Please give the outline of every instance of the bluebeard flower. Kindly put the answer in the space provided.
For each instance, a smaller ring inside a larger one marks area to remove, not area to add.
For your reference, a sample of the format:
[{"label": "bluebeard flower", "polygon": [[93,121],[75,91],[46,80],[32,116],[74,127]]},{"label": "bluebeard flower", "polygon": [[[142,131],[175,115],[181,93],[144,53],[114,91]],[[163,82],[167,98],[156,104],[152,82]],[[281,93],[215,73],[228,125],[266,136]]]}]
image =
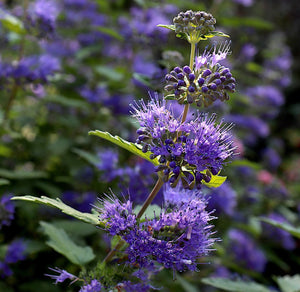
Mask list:
[{"label": "bluebeard flower", "polygon": [[[288,250],[292,250],[296,248],[296,243],[292,235],[286,231],[280,228],[275,227],[267,223],[262,222],[264,223],[262,225],[263,229],[263,233],[262,231],[263,236],[269,238],[272,242],[281,246],[285,249]],[[275,213],[272,213],[266,217],[280,223],[289,223],[287,222],[289,221],[279,214]]]},{"label": "bluebeard flower", "polygon": [[26,245],[23,240],[16,240],[12,242],[8,247],[5,258],[5,262],[9,264],[15,263],[19,261],[23,260],[27,257],[25,255]]},{"label": "bluebeard flower", "polygon": [[227,215],[232,216],[234,213],[237,202],[237,196],[236,192],[232,189],[231,185],[227,182],[226,182],[221,185],[221,186],[217,188],[211,189],[208,193],[209,196],[207,209],[210,211],[211,210],[215,210],[216,215],[222,214],[223,213]]},{"label": "bluebeard flower", "polygon": [[106,222],[108,232],[112,235],[123,235],[125,234],[135,227],[137,218],[133,211],[132,202],[128,200],[126,203],[121,203],[117,198],[113,196],[113,197],[102,200],[103,207],[99,216],[100,220]]},{"label": "bluebeard flower", "polygon": [[90,284],[88,284],[80,288],[79,292],[98,292],[102,290],[102,286],[101,284],[98,280],[94,279],[93,279]]},{"label": "bluebeard flower", "polygon": [[260,114],[263,119],[272,119],[278,114],[279,108],[284,102],[284,97],[282,93],[279,89],[274,86],[268,85],[261,85],[259,86],[251,87],[246,89],[245,93],[249,96],[250,101]]},{"label": "bluebeard flower", "polygon": [[[147,105],[142,101],[134,106],[133,116],[139,121],[141,127],[136,131],[139,135],[136,143],[144,145],[142,149],[145,152],[150,151],[152,159],[159,157],[160,164],[157,168],[157,171],[164,171],[164,181],[170,180],[171,185],[176,186],[180,178],[184,187],[192,189],[195,185],[200,188],[202,179],[209,183],[211,177],[211,173],[215,176],[221,169],[225,160],[231,156],[233,151],[231,136],[229,133],[232,125],[216,124],[216,115],[198,114],[195,120],[182,123],[172,115],[172,108],[166,106],[166,101],[159,102],[158,96],[154,96]],[[205,171],[207,173],[200,173]],[[179,137],[176,136],[180,133]]]},{"label": "bluebeard flower", "polygon": [[41,36],[46,36],[44,35],[52,34],[55,30],[55,25],[56,19],[60,11],[57,1],[53,0],[35,0],[37,1],[31,3],[28,9],[28,14],[30,18],[31,23],[33,26],[38,28]]},{"label": "bluebeard flower", "polygon": [[276,171],[280,165],[282,161],[281,157],[275,149],[268,147],[269,148],[265,148],[262,152],[262,160],[264,164],[268,169],[272,171]]},{"label": "bluebeard flower", "polygon": [[212,218],[209,213],[205,211],[206,203],[198,198],[187,202],[183,203],[175,207],[172,211],[162,210],[158,218],[148,220],[144,223],[138,223],[132,209],[132,203],[128,201],[122,204],[117,200],[104,202],[104,207],[100,214],[100,220],[107,222],[107,229],[111,235],[120,235],[128,244],[126,251],[128,255],[128,262],[134,265],[138,264],[140,268],[152,268],[155,262],[162,264],[165,268],[169,268],[180,271],[187,270],[195,271],[197,268],[197,260],[201,257],[207,255],[215,239],[210,238],[212,226],[207,225]]},{"label": "bluebeard flower", "polygon": [[9,226],[11,222],[14,218],[14,214],[15,208],[14,203],[10,200],[12,197],[12,195],[6,194],[5,194],[1,197],[0,202],[0,228],[1,230],[2,226]]},{"label": "bluebeard flower", "polygon": [[101,171],[103,171],[101,178],[108,182],[109,182],[115,179],[119,174],[119,173],[117,165],[119,157],[117,152],[113,150],[107,149],[106,150],[100,151],[98,152],[98,156],[100,160],[99,163],[97,163],[96,167]]},{"label": "bluebeard flower", "polygon": [[65,270],[57,268],[48,268],[54,272],[58,273],[58,275],[54,275],[46,274],[44,275],[47,276],[54,280],[55,280],[55,284],[64,282],[65,280],[70,279],[68,280],[73,280],[73,282],[78,280],[78,278],[74,275],[69,273]]},{"label": "bluebeard flower", "polygon": [[175,33],[183,33],[187,35],[187,38],[190,43],[196,43],[200,41],[201,37],[206,35],[211,32],[215,29],[214,25],[217,24],[215,18],[209,13],[203,11],[199,11],[195,12],[191,10],[184,12],[180,12],[173,20],[175,28]]},{"label": "bluebeard flower", "polygon": [[236,262],[242,264],[244,267],[257,272],[262,272],[264,271],[267,260],[263,252],[259,248],[251,237],[247,234],[243,232],[236,229],[231,229],[228,234],[230,242],[229,245],[229,249],[230,253],[235,257]]},{"label": "bluebeard flower", "polygon": [[199,199],[203,197],[203,194],[198,190],[190,190],[184,189],[181,183],[178,183],[176,187],[172,188],[167,184],[164,185],[164,193],[163,191],[164,199],[165,203],[166,201],[166,205],[173,205],[177,206],[182,204],[183,203],[188,203],[190,200],[195,199]]},{"label": "bluebeard flower", "polygon": [[241,50],[241,57],[247,61],[249,61],[253,60],[253,58],[256,54],[258,50],[257,49],[254,45],[250,43],[246,43],[245,46],[244,44]]},{"label": "bluebeard flower", "polygon": [[26,249],[26,245],[23,240],[19,239],[13,241],[13,242],[9,244],[5,253],[3,261],[0,261],[0,277],[2,278],[11,276],[13,273],[12,269],[10,267],[11,264],[17,263],[17,262],[25,259],[26,257],[25,253]]},{"label": "bluebeard flower", "polygon": [[167,84],[164,89],[174,94],[180,104],[187,103],[196,103],[197,106],[201,107],[202,105],[206,107],[212,104],[217,99],[222,101],[230,99],[229,98],[228,92],[235,92],[235,78],[233,78],[229,68],[222,66],[219,62],[225,59],[229,52],[229,43],[225,43],[220,46],[218,52],[216,47],[216,45],[212,51],[206,51],[195,59],[195,67],[193,68],[186,66],[182,68],[176,66],[170,73],[166,75]]}]

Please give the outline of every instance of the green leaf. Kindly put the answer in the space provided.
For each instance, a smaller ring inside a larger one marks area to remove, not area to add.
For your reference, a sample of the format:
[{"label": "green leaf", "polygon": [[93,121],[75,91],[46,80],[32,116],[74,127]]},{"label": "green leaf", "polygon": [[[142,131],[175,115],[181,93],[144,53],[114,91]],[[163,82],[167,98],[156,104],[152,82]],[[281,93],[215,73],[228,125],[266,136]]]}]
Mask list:
[{"label": "green leaf", "polygon": [[211,179],[209,183],[206,183],[203,179],[202,182],[203,184],[209,187],[211,187],[216,188],[220,186],[226,181],[227,177],[225,176],[212,175]]},{"label": "green leaf", "polygon": [[159,24],[156,26],[165,28],[175,31],[175,25],[167,25]]},{"label": "green leaf", "polygon": [[108,66],[102,65],[100,65],[95,67],[95,71],[99,74],[103,76],[112,81],[118,82],[122,80],[124,76],[123,75],[123,74],[119,72],[115,69]]},{"label": "green leaf", "polygon": [[75,153],[88,162],[93,165],[97,165],[95,164],[99,163],[99,158],[95,155],[83,150],[75,148],[75,149],[71,150]]},{"label": "green leaf", "polygon": [[58,95],[50,95],[52,96],[48,96],[43,99],[43,102],[52,102],[57,103],[63,106],[70,107],[80,108],[80,109],[84,108],[84,109],[88,108],[88,104],[83,100],[66,97]]},{"label": "green leaf", "polygon": [[176,274],[176,278],[184,290],[184,291],[189,292],[197,292],[199,291],[197,287],[194,286],[189,282],[182,277],[180,275]]},{"label": "green leaf", "polygon": [[40,197],[28,196],[16,196],[11,199],[14,200],[20,200],[34,202],[46,205],[57,208],[66,214],[76,218],[84,222],[95,225],[102,225],[102,223],[104,227],[104,223],[100,222],[97,214],[85,213],[79,211],[65,204],[58,198],[55,199],[49,198],[45,196]]},{"label": "green leaf", "polygon": [[31,171],[19,170],[15,170],[13,171],[4,169],[0,169],[0,176],[5,178],[8,179],[14,179],[18,180],[27,179],[32,179],[47,178],[47,173],[40,171]]},{"label": "green leaf", "polygon": [[291,276],[285,275],[287,276],[281,277],[277,277],[276,279],[277,283],[282,291],[283,292],[299,292],[300,290],[300,276],[298,273],[297,275]]},{"label": "green leaf", "polygon": [[75,244],[66,232],[62,229],[58,228],[51,224],[44,222],[40,222],[44,232],[49,238],[49,239],[46,243],[56,251],[61,254],[67,258],[73,263],[82,266],[93,260],[95,256],[92,250],[89,246],[82,247]]},{"label": "green leaf", "polygon": [[262,221],[271,224],[272,226],[280,228],[288,232],[292,235],[298,238],[300,238],[300,227],[295,227],[287,223],[281,223],[275,220],[274,220],[267,218],[258,218]]},{"label": "green leaf", "polygon": [[116,31],[111,28],[108,27],[98,26],[96,29],[101,32],[118,40],[123,41],[124,39],[125,38]]},{"label": "green leaf", "polygon": [[2,185],[6,185],[10,184],[10,181],[9,180],[0,178],[0,187]]},{"label": "green leaf", "polygon": [[253,17],[231,17],[229,18],[220,18],[218,22],[222,24],[224,26],[235,27],[239,27],[243,26],[256,28],[257,29],[266,30],[270,30],[273,28],[273,24],[270,22],[259,18]]},{"label": "green leaf", "polygon": [[56,220],[51,223],[54,225],[58,228],[61,228],[67,232],[68,233],[73,235],[71,236],[82,237],[88,236],[90,235],[99,232],[97,228],[95,228],[95,226],[80,221],[70,220]]},{"label": "green leaf", "polygon": [[168,100],[176,100],[176,98],[174,94],[170,94],[163,97],[165,98],[163,99]]},{"label": "green leaf", "polygon": [[0,10],[0,21],[5,28],[12,32],[14,32],[18,34],[23,34],[25,33],[25,29],[23,23],[17,18],[16,17],[5,12],[1,9]]},{"label": "green leaf", "polygon": [[143,153],[142,150],[141,146],[137,144],[129,142],[123,139],[118,136],[112,136],[110,133],[97,130],[93,131],[89,131],[89,135],[94,135],[109,141],[124,149],[128,150],[128,151],[145,159],[149,161],[155,165],[159,165],[158,159],[150,159],[151,152]]},{"label": "green leaf", "polygon": [[270,292],[270,290],[266,287],[262,285],[258,284],[254,282],[247,282],[240,280],[235,280],[235,281],[225,278],[218,278],[213,277],[209,278],[205,278],[201,281],[205,284],[212,286],[216,288],[222,289],[226,291],[237,292],[246,292],[244,291],[251,292]]},{"label": "green leaf", "polygon": [[230,36],[222,32],[218,31],[213,31],[205,35],[201,36],[201,40],[207,40],[205,39],[211,38],[216,36],[223,37],[230,37]]},{"label": "green leaf", "polygon": [[149,87],[151,87],[150,79],[151,80],[148,76],[147,76],[143,74],[137,73],[133,73],[133,78],[145,85]]}]

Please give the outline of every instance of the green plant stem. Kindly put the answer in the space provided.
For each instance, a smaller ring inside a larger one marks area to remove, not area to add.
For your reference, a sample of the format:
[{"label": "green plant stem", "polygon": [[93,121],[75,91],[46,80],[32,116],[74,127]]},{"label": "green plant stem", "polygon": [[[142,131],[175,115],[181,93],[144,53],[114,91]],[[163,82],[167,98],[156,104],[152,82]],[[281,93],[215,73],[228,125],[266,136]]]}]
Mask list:
[{"label": "green plant stem", "polygon": [[[194,61],[195,57],[195,52],[196,44],[193,42],[191,42],[191,46],[190,57],[189,67],[193,70]],[[182,116],[181,123],[184,123],[187,117],[188,112],[189,108],[189,104],[186,104],[184,108],[184,110]]]}]

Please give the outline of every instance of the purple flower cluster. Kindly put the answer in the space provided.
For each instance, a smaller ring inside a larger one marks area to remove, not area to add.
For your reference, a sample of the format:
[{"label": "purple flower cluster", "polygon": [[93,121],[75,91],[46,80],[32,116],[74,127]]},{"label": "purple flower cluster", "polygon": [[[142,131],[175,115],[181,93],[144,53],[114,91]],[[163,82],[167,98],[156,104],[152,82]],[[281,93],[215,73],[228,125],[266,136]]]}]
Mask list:
[{"label": "purple flower cluster", "polygon": [[201,55],[196,58],[195,68],[191,68],[187,65],[182,68],[176,66],[170,73],[165,76],[168,83],[165,87],[166,91],[173,93],[180,104],[187,103],[196,103],[197,106],[201,107],[202,105],[207,106],[211,104],[218,99],[222,101],[230,99],[229,98],[228,92],[235,92],[235,79],[232,75],[229,68],[222,66],[219,62],[225,59],[229,51],[229,43],[225,43],[223,46],[222,44],[217,52],[216,49],[216,45],[212,51],[206,51]]},{"label": "purple flower cluster", "polygon": [[27,257],[25,255],[26,245],[23,240],[18,239],[12,242],[7,248],[3,261],[0,261],[0,274],[2,278],[11,276],[13,273],[11,269],[10,265],[22,260],[23,260]]},{"label": "purple flower cluster", "polygon": [[12,196],[13,195],[8,195],[6,194],[2,196],[0,200],[0,228],[1,230],[2,226],[9,226],[11,222],[14,218],[14,214],[15,208],[14,203],[10,200]]},{"label": "purple flower cluster", "polygon": [[131,202],[122,203],[117,199],[112,199],[104,202],[99,218],[107,224],[107,231],[112,235],[119,235],[125,240],[128,246],[126,252],[128,255],[128,262],[134,265],[138,264],[140,268],[149,268],[153,267],[154,263],[159,263],[165,267],[179,271],[188,270],[197,271],[197,260],[201,257],[207,255],[215,239],[210,238],[212,226],[208,224],[212,218],[209,213],[205,210],[206,203],[199,198],[174,206],[171,212],[167,208],[162,210],[158,217],[152,219],[148,219],[144,222],[138,221],[136,216],[133,211]]},{"label": "purple flower cluster", "polygon": [[79,292],[100,292],[102,290],[102,286],[100,282],[98,280],[94,279],[89,283],[91,284],[88,284],[80,288]]},{"label": "purple flower cluster", "polygon": [[267,260],[264,254],[258,247],[252,238],[246,233],[236,229],[231,229],[228,234],[230,243],[229,246],[231,254],[234,256],[235,260],[246,268],[258,272],[262,272],[264,271]]},{"label": "purple flower cluster", "polygon": [[226,182],[217,188],[208,191],[209,196],[207,209],[213,211],[211,210],[215,210],[215,214],[218,215],[222,214],[222,213],[227,215],[232,216],[234,213],[237,202],[237,193],[236,193],[228,182]]},{"label": "purple flower cluster", "polygon": [[163,171],[165,181],[169,180],[172,186],[176,186],[180,178],[184,187],[192,189],[195,185],[200,189],[202,180],[209,182],[211,178],[211,174],[216,175],[221,169],[226,159],[230,157],[233,151],[232,142],[232,138],[229,132],[232,126],[216,122],[216,115],[198,114],[195,120],[181,123],[179,119],[175,118],[172,113],[172,108],[167,106],[165,101],[160,102],[158,96],[154,96],[147,105],[142,101],[134,106],[133,116],[139,121],[141,127],[137,130],[138,136],[137,143],[143,145],[143,152],[151,151],[151,159],[158,157],[160,165],[157,167],[157,171]]},{"label": "purple flower cluster", "polygon": [[53,0],[35,0],[37,1],[31,3],[28,10],[28,14],[30,22],[32,26],[38,28],[38,30],[41,36],[44,36],[53,34],[55,30],[57,17],[60,12],[60,9],[58,4],[57,1]]},{"label": "purple flower cluster", "polygon": [[56,58],[50,55],[45,54],[45,55],[30,56],[22,58],[19,62],[15,63],[8,63],[0,62],[0,81],[5,80],[6,84],[13,80],[19,85],[23,84],[34,83],[46,83],[49,79],[50,76],[60,69],[60,61]]}]

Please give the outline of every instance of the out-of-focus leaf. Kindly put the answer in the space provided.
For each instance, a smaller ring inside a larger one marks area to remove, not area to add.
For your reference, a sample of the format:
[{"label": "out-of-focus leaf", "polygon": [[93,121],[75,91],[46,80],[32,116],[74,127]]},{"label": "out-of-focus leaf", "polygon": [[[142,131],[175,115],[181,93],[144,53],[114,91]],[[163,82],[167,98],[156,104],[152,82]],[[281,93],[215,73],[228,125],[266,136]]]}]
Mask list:
[{"label": "out-of-focus leaf", "polygon": [[62,96],[56,95],[50,95],[52,96],[48,96],[43,99],[44,102],[50,102],[57,103],[63,106],[69,107],[82,108],[88,108],[89,105],[83,100],[76,99]]},{"label": "out-of-focus leaf", "polygon": [[83,222],[71,220],[56,220],[51,223],[54,225],[58,228],[61,228],[67,232],[68,233],[73,235],[71,236],[79,236],[81,237],[88,236],[96,232],[99,232],[99,230],[94,226],[90,224],[87,224]]},{"label": "out-of-focus leaf", "polygon": [[112,136],[110,133],[97,130],[93,131],[89,131],[89,135],[94,135],[109,141],[119,146],[120,147],[125,149],[132,153],[141,157],[149,161],[155,165],[159,165],[158,159],[150,159],[150,157],[151,153],[149,152],[146,153],[142,152],[141,146],[137,144],[129,142],[123,139],[118,136]]},{"label": "out-of-focus leaf", "polygon": [[181,276],[177,274],[176,276],[176,280],[177,279],[179,283],[186,292],[197,292],[199,291],[197,287],[194,286],[182,277]]},{"label": "out-of-focus leaf", "polygon": [[248,282],[240,280],[235,280],[235,281],[225,278],[216,278],[213,277],[209,278],[205,278],[201,281],[205,284],[212,286],[216,288],[222,289],[226,291],[237,292],[246,292],[244,291],[251,292],[270,292],[270,290],[266,287],[262,285],[258,284],[254,282]]},{"label": "out-of-focus leaf", "polygon": [[299,292],[300,290],[300,276],[298,273],[297,275],[291,276],[287,275],[283,277],[277,277],[276,280],[282,292]]},{"label": "out-of-focus leaf", "polygon": [[105,77],[109,80],[117,82],[122,80],[124,76],[123,75],[123,74],[119,72],[115,69],[112,68],[108,66],[102,65],[95,67],[95,71],[99,74]]},{"label": "out-of-focus leaf", "polygon": [[298,238],[300,238],[300,227],[295,227],[287,223],[281,223],[277,221],[267,218],[260,218],[261,221],[271,224],[272,226],[280,228],[286,231],[292,235]]},{"label": "out-of-focus leaf", "polygon": [[244,159],[240,159],[242,160],[236,160],[231,162],[231,166],[235,167],[246,166],[256,170],[260,170],[262,168],[260,164]]},{"label": "out-of-focus leaf", "polygon": [[273,24],[265,20],[259,18],[251,17],[229,17],[227,18],[220,18],[218,22],[222,24],[224,26],[235,27],[239,27],[243,26],[252,27],[258,29],[266,30],[270,30],[273,28]]},{"label": "out-of-focus leaf", "polygon": [[43,196],[39,198],[40,197],[28,196],[16,196],[11,199],[14,200],[20,200],[34,202],[39,203],[53,207],[60,209],[62,212],[66,214],[76,218],[84,222],[95,225],[99,225],[104,224],[99,221],[98,216],[99,215],[95,214],[81,212],[65,204],[58,198],[54,199]]},{"label": "out-of-focus leaf", "polygon": [[145,85],[149,87],[151,86],[151,83],[149,82],[150,80],[150,78],[145,75],[137,73],[133,73],[133,78]]},{"label": "out-of-focus leaf", "polygon": [[63,255],[67,258],[73,263],[82,266],[88,263],[93,260],[95,256],[92,250],[89,246],[82,247],[75,244],[66,232],[62,229],[58,228],[51,224],[44,222],[39,222],[43,229],[43,231],[49,238],[47,244],[59,253]]},{"label": "out-of-focus leaf", "polygon": [[83,150],[79,149],[73,149],[72,151],[88,162],[93,165],[95,165],[99,162],[99,158],[95,155]]},{"label": "out-of-focus leaf", "polygon": [[124,37],[118,33],[118,32],[113,29],[108,27],[99,26],[98,25],[97,30],[105,34],[121,41],[124,40]]},{"label": "out-of-focus leaf", "polygon": [[0,187],[2,185],[6,185],[10,184],[10,181],[9,180],[0,178]]},{"label": "out-of-focus leaf", "polygon": [[18,34],[23,34],[25,33],[25,29],[23,24],[21,20],[20,20],[16,17],[5,12],[1,9],[0,10],[0,21],[4,27],[10,31],[14,32]]},{"label": "out-of-focus leaf", "polygon": [[12,153],[11,149],[8,147],[4,145],[0,145],[0,156],[6,157],[10,157]]},{"label": "out-of-focus leaf", "polygon": [[4,169],[0,169],[0,176],[4,178],[11,179],[21,180],[24,179],[30,179],[47,178],[47,176],[48,176],[46,172],[38,171],[32,171],[18,170],[12,171]]}]

